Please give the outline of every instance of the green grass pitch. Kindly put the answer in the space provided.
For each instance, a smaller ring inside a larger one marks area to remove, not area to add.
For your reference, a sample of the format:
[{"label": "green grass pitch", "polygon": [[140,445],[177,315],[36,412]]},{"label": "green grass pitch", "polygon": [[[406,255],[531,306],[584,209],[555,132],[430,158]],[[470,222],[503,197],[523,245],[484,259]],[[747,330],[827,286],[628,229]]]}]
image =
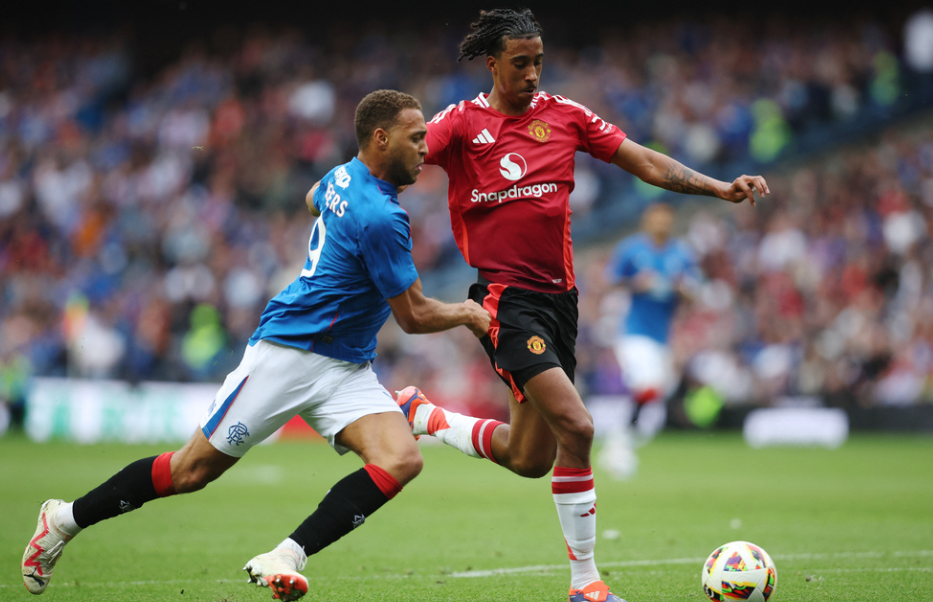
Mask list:
[{"label": "green grass pitch", "polygon": [[[778,567],[777,601],[933,601],[933,438],[928,436],[856,435],[838,450],[787,448],[749,449],[737,434],[665,434],[641,451],[641,469],[634,480],[620,484],[596,470],[599,531],[596,559],[608,584],[630,602],[657,601],[704,602],[698,579],[703,560],[717,545],[740,538],[757,543],[769,552]],[[309,560],[310,600],[565,601],[569,578],[565,549],[550,494],[550,479],[526,480],[442,446],[424,446],[425,470],[399,497],[371,517],[364,526]],[[151,502],[145,508],[88,529],[67,546],[45,598],[48,602],[113,600],[241,602],[270,599],[269,590],[249,585],[241,568],[248,559],[275,546],[311,511],[331,485],[361,464],[354,456],[340,457],[322,444],[284,442],[256,448],[226,475],[200,493]],[[33,531],[39,504],[49,497],[75,499],[135,459],[164,451],[163,447],[55,444],[39,445],[8,435],[0,441],[0,601],[33,600],[22,584],[18,568],[24,548]]]}]

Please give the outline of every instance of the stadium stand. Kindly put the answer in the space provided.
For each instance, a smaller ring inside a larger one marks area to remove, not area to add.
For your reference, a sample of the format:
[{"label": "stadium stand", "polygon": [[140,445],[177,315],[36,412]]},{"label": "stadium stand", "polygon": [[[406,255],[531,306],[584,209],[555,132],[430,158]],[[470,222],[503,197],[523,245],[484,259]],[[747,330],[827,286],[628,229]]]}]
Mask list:
[{"label": "stadium stand", "polygon": [[[300,199],[324,169],[355,154],[351,109],[366,92],[385,87],[404,89],[423,100],[426,115],[487,88],[487,75],[480,64],[457,64],[455,45],[461,34],[438,21],[413,31],[338,27],[316,36],[285,26],[221,26],[185,44],[173,55],[145,53],[126,29],[2,36],[0,45],[0,398],[21,405],[31,375],[183,381],[219,381],[237,362],[265,302],[299,271],[310,221]],[[549,46],[543,88],[581,101],[634,137],[712,175],[765,169],[774,195],[756,210],[692,204],[683,208],[684,229],[700,252],[709,280],[700,301],[678,320],[675,347],[691,383],[712,386],[729,403],[766,405],[782,395],[817,395],[836,405],[913,404],[933,397],[933,295],[929,233],[933,224],[933,149],[927,112],[933,107],[930,63],[921,44],[910,44],[906,18],[855,17],[838,22],[773,19],[760,28],[741,17],[722,16],[604,29],[587,44]],[[596,162],[580,160],[573,202],[582,294],[579,382],[585,392],[612,392],[618,380],[603,333],[619,300],[599,281],[606,250],[661,193]],[[376,365],[384,383],[418,383],[446,406],[466,398],[495,400],[487,413],[501,413],[499,387],[469,332],[411,338],[388,325]],[[402,200],[413,221],[414,255],[430,294],[448,297],[465,293],[463,264],[450,235],[444,175],[429,169]],[[913,118],[907,132],[896,125]]]}]

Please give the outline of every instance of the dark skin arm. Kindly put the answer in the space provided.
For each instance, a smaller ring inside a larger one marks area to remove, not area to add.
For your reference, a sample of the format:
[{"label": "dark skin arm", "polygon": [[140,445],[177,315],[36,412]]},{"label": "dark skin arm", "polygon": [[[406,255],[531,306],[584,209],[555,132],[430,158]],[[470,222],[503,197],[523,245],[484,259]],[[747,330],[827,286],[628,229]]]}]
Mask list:
[{"label": "dark skin arm", "polygon": [[477,337],[482,337],[488,332],[491,316],[482,306],[469,299],[461,303],[449,304],[423,296],[420,277],[403,294],[387,299],[396,320],[402,329],[408,334],[419,334],[437,332],[463,325],[467,326]]},{"label": "dark skin arm", "polygon": [[762,197],[768,195],[770,191],[764,178],[758,175],[753,176],[741,175],[731,183],[721,181],[699,173],[687,167],[670,157],[626,139],[620,146],[612,158],[612,163],[648,183],[674,192],[715,197],[734,203],[740,203],[747,198],[754,207],[756,200],[755,195]]}]

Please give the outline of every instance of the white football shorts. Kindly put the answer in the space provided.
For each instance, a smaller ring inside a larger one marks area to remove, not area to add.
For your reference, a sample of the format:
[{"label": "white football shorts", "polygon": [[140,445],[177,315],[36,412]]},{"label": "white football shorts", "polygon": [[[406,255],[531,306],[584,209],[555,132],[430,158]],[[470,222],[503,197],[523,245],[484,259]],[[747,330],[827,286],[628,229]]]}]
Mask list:
[{"label": "white football shorts", "polygon": [[200,424],[202,431],[215,448],[230,456],[241,457],[253,446],[266,439],[296,415],[300,415],[312,428],[329,442],[339,454],[345,454],[348,449],[335,443],[335,436],[348,425],[366,415],[401,411],[393,397],[379,382],[369,362],[358,364],[339,360],[291,347],[261,340],[252,346],[248,346],[238,367],[228,375]]},{"label": "white football shorts", "polygon": [[674,385],[674,373],[671,355],[668,347],[648,337],[639,335],[628,335],[617,339],[615,347],[616,356],[621,368],[623,380],[635,396],[644,391],[653,390],[659,393],[662,399],[671,393]]}]

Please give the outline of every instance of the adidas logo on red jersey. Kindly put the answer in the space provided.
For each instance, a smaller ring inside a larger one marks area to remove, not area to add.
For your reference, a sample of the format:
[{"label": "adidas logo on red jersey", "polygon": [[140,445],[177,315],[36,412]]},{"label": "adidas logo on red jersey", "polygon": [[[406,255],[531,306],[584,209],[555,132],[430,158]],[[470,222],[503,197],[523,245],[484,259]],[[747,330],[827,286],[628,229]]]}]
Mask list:
[{"label": "adidas logo on red jersey", "polygon": [[495,142],[495,139],[485,127],[478,135],[478,136],[473,139],[473,143],[478,144],[491,144]]}]

